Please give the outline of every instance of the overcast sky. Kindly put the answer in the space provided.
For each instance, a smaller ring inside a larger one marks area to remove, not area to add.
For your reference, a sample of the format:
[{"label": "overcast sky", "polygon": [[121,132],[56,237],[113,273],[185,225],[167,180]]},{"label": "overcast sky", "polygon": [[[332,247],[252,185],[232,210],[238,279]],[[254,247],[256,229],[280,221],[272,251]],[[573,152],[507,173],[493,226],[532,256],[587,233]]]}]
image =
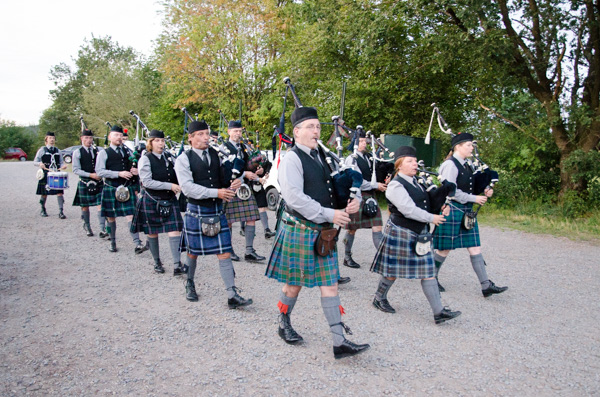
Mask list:
[{"label": "overcast sky", "polygon": [[14,121],[20,125],[37,124],[43,111],[51,105],[49,90],[53,89],[53,84],[49,79],[49,72],[52,66],[63,62],[73,65],[72,58],[76,58],[79,47],[88,39],[109,35],[122,46],[129,46],[147,55],[152,54],[153,42],[161,32],[162,8],[156,0],[104,0],[100,2],[68,0],[43,1],[39,0],[5,0],[0,2],[0,13],[3,21],[0,25],[0,118]]}]

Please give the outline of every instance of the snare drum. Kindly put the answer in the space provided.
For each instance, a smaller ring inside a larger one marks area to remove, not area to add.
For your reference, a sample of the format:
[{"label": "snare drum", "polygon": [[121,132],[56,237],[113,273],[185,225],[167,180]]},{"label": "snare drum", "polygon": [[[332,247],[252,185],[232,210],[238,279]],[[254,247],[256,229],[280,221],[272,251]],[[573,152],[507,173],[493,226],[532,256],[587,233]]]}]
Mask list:
[{"label": "snare drum", "polygon": [[48,172],[46,189],[49,190],[53,189],[54,190],[63,190],[69,188],[68,181],[68,172]]}]

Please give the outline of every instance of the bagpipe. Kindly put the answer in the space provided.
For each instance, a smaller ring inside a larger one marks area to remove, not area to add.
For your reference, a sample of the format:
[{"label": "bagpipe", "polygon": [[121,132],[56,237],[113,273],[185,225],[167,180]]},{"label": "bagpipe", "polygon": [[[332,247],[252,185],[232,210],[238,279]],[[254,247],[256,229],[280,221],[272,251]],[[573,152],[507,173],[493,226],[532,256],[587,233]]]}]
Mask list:
[{"label": "bagpipe", "polygon": [[130,110],[130,114],[136,119],[136,136],[134,140],[134,150],[129,158],[132,163],[133,167],[137,167],[137,163],[138,163],[141,156],[146,147],[145,143],[140,141],[140,125],[142,130],[142,137],[149,136],[150,131],[137,114],[132,110]]},{"label": "bagpipe", "polygon": [[[238,179],[245,172],[246,164],[242,151],[248,155],[248,149],[242,139],[241,146],[242,149],[235,154],[231,154],[226,145],[224,144],[217,146],[216,142],[211,144],[218,152],[223,161],[222,164],[225,170],[226,176],[231,175],[230,180]],[[252,194],[249,186],[243,182],[236,192],[237,197],[242,200],[248,200]],[[218,109],[221,118],[227,125],[229,122],[220,109]],[[224,156],[227,156],[226,160]]]},{"label": "bagpipe", "polygon": [[[281,152],[282,145],[285,144],[287,149],[294,146],[294,140],[288,136],[285,132],[285,113],[287,101],[288,91],[289,93],[289,87],[286,82],[286,87],[285,94],[283,97],[283,104],[282,113],[279,122],[279,126],[275,125],[274,124],[273,128],[274,129],[271,142],[273,157],[275,159],[277,155],[277,169],[281,158],[280,154]],[[279,138],[279,145],[277,145],[277,138]],[[289,78],[286,78],[289,82]],[[285,84],[285,78],[284,81]]]},{"label": "bagpipe", "polygon": [[[371,182],[375,181],[379,183],[388,184],[394,172],[394,161],[393,154],[380,140],[373,135],[371,131],[367,131],[366,135],[368,143],[371,142],[371,156],[373,160],[373,173]],[[389,158],[390,154],[393,158]],[[388,157],[386,160],[385,156]]]},{"label": "bagpipe", "polygon": [[435,214],[440,213],[442,209],[445,205],[449,205],[456,191],[456,184],[453,183],[446,180],[440,181],[441,185],[439,186],[434,182],[433,177],[439,178],[439,174],[426,169],[423,159],[418,162],[417,177],[416,175],[417,181],[426,191],[429,197],[431,213]]}]

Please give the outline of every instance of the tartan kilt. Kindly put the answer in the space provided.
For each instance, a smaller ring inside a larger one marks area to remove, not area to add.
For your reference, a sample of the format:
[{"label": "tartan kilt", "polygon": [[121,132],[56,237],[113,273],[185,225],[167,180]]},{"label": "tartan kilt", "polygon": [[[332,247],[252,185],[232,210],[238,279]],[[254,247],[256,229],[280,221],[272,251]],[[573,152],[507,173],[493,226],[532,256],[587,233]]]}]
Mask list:
[{"label": "tartan kilt", "polygon": [[257,192],[253,190],[253,187],[250,188],[254,191],[253,192],[257,203],[258,208],[264,208],[268,207],[268,201],[267,203],[266,193],[261,183],[260,187],[261,186],[260,190]]},{"label": "tartan kilt", "polygon": [[180,248],[182,252],[186,250],[191,254],[196,255],[212,255],[221,254],[233,251],[231,241],[231,235],[225,214],[221,212],[220,219],[221,229],[220,233],[213,237],[209,237],[202,234],[201,227],[201,220],[197,217],[189,213],[207,217],[216,215],[223,210],[221,202],[210,207],[205,207],[193,204],[188,202],[184,220],[184,225]]},{"label": "tartan kilt", "polygon": [[237,197],[237,195],[229,202],[225,203],[225,214],[227,219],[230,224],[237,222],[246,221],[250,221],[259,220],[260,216],[256,200],[253,193],[248,200],[242,200]]},{"label": "tartan kilt", "polygon": [[406,228],[397,226],[389,219],[383,231],[383,237],[371,266],[371,271],[380,274],[385,277],[392,277],[412,279],[423,279],[435,277],[435,266],[432,252],[422,256],[418,256],[415,251],[418,235],[414,232]]},{"label": "tartan kilt", "polygon": [[183,219],[179,210],[179,205],[177,197],[171,198],[171,214],[166,218],[161,217],[157,209],[158,204],[156,200],[151,197],[145,190],[141,199],[137,201],[136,210],[132,222],[130,231],[133,233],[140,232],[147,234],[157,234],[178,231],[182,231],[183,227]]},{"label": "tartan kilt", "polygon": [[374,193],[366,192],[361,192],[362,196],[362,200],[358,212],[350,215],[350,222],[344,227],[348,230],[367,229],[371,228],[375,226],[383,226],[382,215],[379,206],[377,208],[377,212],[375,216],[371,218],[364,215],[363,211],[363,207],[365,203],[366,199],[372,197],[376,199]]},{"label": "tartan kilt", "polygon": [[451,209],[448,217],[446,217],[446,222],[436,227],[434,234],[433,243],[435,249],[440,250],[451,250],[459,248],[477,247],[481,245],[479,233],[478,222],[476,221],[474,227],[470,230],[466,230],[462,225],[463,211],[467,211],[472,209],[474,203],[461,204],[453,201],[450,206]]},{"label": "tartan kilt", "polygon": [[115,196],[116,188],[106,182],[102,190],[101,212],[101,216],[110,218],[119,217],[130,215],[134,215],[136,203],[136,196],[131,186],[126,186],[130,193],[130,199],[126,202],[117,201]]},{"label": "tartan kilt", "polygon": [[64,193],[64,190],[54,189],[47,190],[46,188],[48,171],[44,170],[44,177],[40,180],[38,182],[36,190],[36,195],[55,195]]},{"label": "tartan kilt", "polygon": [[[316,255],[314,248],[315,242],[318,236],[318,231],[311,228],[323,229],[323,226],[307,221],[297,219],[284,212],[281,216],[283,220],[280,224],[268,262],[265,275],[284,283],[311,288],[317,286],[331,286],[337,284],[339,277],[338,256],[336,248],[332,256],[324,257]],[[297,221],[302,225],[288,225],[285,220]]]},{"label": "tartan kilt", "polygon": [[95,181],[100,184],[100,191],[96,194],[90,194],[87,187],[86,183],[92,179],[88,178],[84,178],[87,180],[80,179],[78,183],[76,193],[73,202],[73,206],[87,207],[100,205],[102,200],[103,181]]}]

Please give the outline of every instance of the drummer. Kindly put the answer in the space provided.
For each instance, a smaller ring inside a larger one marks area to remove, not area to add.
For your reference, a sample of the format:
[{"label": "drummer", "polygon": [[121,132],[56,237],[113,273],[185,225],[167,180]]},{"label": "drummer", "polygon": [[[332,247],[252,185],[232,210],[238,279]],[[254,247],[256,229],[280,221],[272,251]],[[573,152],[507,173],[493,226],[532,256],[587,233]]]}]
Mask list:
[{"label": "drummer", "polygon": [[54,132],[47,132],[44,139],[45,145],[37,151],[33,164],[43,170],[43,177],[38,182],[36,194],[41,196],[40,200],[41,210],[40,214],[43,218],[48,216],[45,206],[47,195],[56,195],[59,209],[59,219],[67,219],[63,212],[64,201],[63,190],[55,189],[47,189],[48,173],[52,168],[54,171],[67,169],[67,165],[64,163],[62,153],[55,145],[56,136]]},{"label": "drummer", "polygon": [[93,132],[86,128],[81,134],[82,147],[73,152],[72,161],[72,165],[73,173],[80,177],[72,206],[81,206],[81,217],[84,222],[83,228],[89,238],[94,235],[90,225],[90,206],[97,206],[97,211],[100,227],[99,238],[106,238],[108,235],[105,230],[105,219],[101,213],[101,203],[103,182],[101,177],[95,171],[95,165],[99,149],[93,145]]}]

